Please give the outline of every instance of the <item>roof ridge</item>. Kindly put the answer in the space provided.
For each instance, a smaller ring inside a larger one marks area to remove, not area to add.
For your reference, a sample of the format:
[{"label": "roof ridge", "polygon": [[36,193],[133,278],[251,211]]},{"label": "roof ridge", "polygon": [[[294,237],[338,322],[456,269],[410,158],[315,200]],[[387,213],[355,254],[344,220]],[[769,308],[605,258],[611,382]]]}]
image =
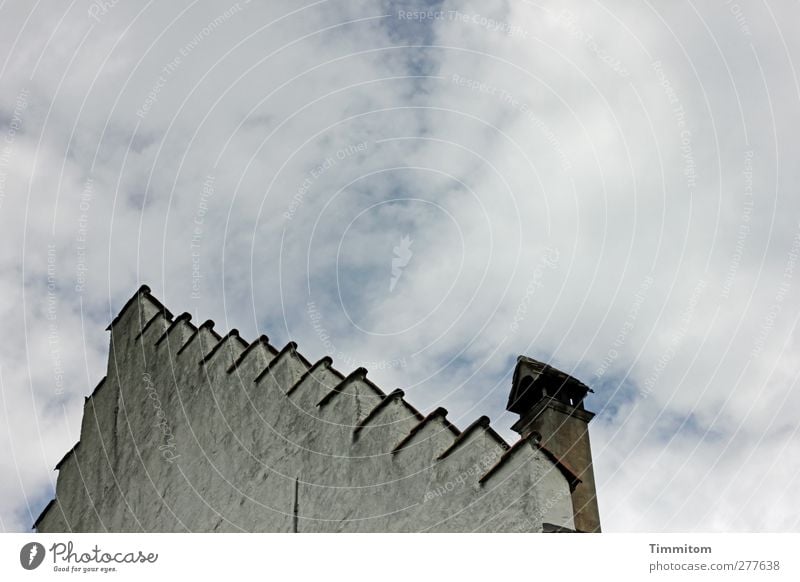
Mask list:
[{"label": "roof ridge", "polygon": [[[262,334],[256,341],[249,343],[240,336],[238,330],[234,328],[224,336],[220,336],[214,329],[215,324],[213,320],[209,319],[194,329],[190,336],[175,354],[180,355],[193,341],[203,328],[207,328],[217,338],[217,342],[210,352],[201,359],[200,365],[204,364],[212,358],[226,340],[233,336],[239,338],[246,346],[244,350],[227,370],[227,373],[232,373],[258,345],[263,345],[269,349],[275,349],[269,342],[268,336]],[[112,321],[112,325],[118,320],[126,309],[141,295],[147,296],[158,308],[158,312],[147,322],[137,337],[137,340],[159,314],[163,314],[171,323],[154,344],[159,346],[182,320],[191,325],[192,314],[184,312],[174,318],[170,311],[156,298],[151,295],[150,286],[142,285]],[[323,363],[337,374],[343,375],[334,368],[332,358],[327,355],[313,365],[298,349],[296,342],[290,341],[279,351],[259,374],[254,381],[258,383],[271,368],[287,351],[291,351],[309,368],[287,392],[287,396],[306,378],[311,371]],[[368,370],[362,366],[352,372],[318,402],[316,406],[325,406],[347,383],[359,379],[384,401],[388,395],[367,376]],[[416,407],[401,398],[402,403],[409,408],[414,416],[422,421],[424,417]],[[445,419],[448,425],[457,435],[461,433]]]},{"label": "roof ridge", "polygon": [[219,335],[213,330],[215,324],[212,320],[208,319],[195,329],[188,339],[181,348],[177,351],[176,355],[179,356],[193,341],[199,334],[202,329],[209,329],[213,335],[219,339]]},{"label": "roof ridge", "polygon": [[171,331],[182,321],[186,321],[188,324],[194,326],[190,323],[193,315],[187,312],[183,312],[175,318],[167,328],[158,339],[155,343],[155,347],[156,346],[160,345],[162,341],[166,339]]},{"label": "roof ridge", "polygon": [[360,367],[353,371],[334,387],[317,403],[316,407],[322,407],[332,400],[335,396],[343,391],[342,388],[359,379],[366,380],[366,376],[368,372],[366,368]]},{"label": "roof ridge", "polygon": [[234,328],[222,337],[221,337],[209,352],[209,353],[200,360],[199,365],[204,365],[213,358],[213,357],[226,341],[232,338],[236,338],[245,344],[245,346],[249,345],[244,339],[240,337],[238,329]]},{"label": "roof ridge", "polygon": [[395,446],[391,452],[394,454],[400,451],[426,424],[435,419],[441,417],[446,427],[458,437],[461,433],[453,424],[448,421],[446,417],[448,413],[447,408],[439,407],[433,411],[417,423],[403,439]]},{"label": "roof ridge", "polygon": [[545,455],[562,473],[568,481],[571,490],[582,481],[569,466],[562,461],[559,457],[538,441],[538,435],[534,432],[525,437],[520,439],[485,473],[479,478],[478,483],[482,485],[519,451],[522,450],[524,445],[529,443],[538,450],[542,451]]},{"label": "roof ridge", "polygon": [[142,296],[146,297],[155,304],[158,310],[163,310],[169,315],[168,319],[172,319],[172,314],[158,299],[151,295],[151,290],[149,286],[143,283],[136,292],[131,296],[118,313],[107,326],[106,331],[111,330],[113,326],[117,323],[130,306]]},{"label": "roof ridge", "polygon": [[76,449],[77,449],[81,442],[79,439],[72,448],[70,448],[56,464],[54,467],[54,470],[60,470],[61,465],[71,456],[73,455]]},{"label": "roof ridge", "polygon": [[227,370],[226,372],[229,374],[236,370],[244,361],[249,354],[254,351],[255,348],[261,345],[265,346],[267,350],[274,349],[271,345],[267,336],[262,334],[254,341],[250,343]]},{"label": "roof ridge", "polygon": [[297,353],[297,344],[290,340],[280,351],[265,367],[254,379],[254,383],[259,383],[262,378],[268,373],[274,365],[288,353]]},{"label": "roof ridge", "polygon": [[151,325],[159,316],[162,316],[168,321],[172,322],[171,315],[168,311],[164,310],[157,310],[154,314],[145,324],[141,329],[134,339],[134,341],[138,341],[143,335]]},{"label": "roof ridge", "polygon": [[295,354],[301,361],[303,363],[308,367],[312,367],[312,364],[301,352],[297,350],[297,344],[295,344]]},{"label": "roof ridge", "polygon": [[386,393],[366,376],[363,379],[364,383],[374,391],[382,398],[386,397]]},{"label": "roof ridge", "polygon": [[[436,461],[445,459],[469,441],[470,437],[482,429],[505,450],[500,459],[479,478],[478,483],[483,485],[528,443],[546,457],[563,473],[572,489],[582,481],[571,466],[531,435],[520,440],[511,447],[492,427],[490,419],[486,416],[479,417],[462,432],[447,419],[448,411],[440,406],[425,416],[405,399],[405,392],[399,388],[386,393],[367,377],[369,371],[364,367],[358,367],[345,377],[319,400],[317,407],[326,406],[352,382],[361,381],[380,397],[380,401],[369,410],[364,418],[356,423],[352,432],[354,440],[390,404],[396,401],[407,407],[418,421],[394,447],[391,451],[393,455],[407,448],[424,427],[437,418],[441,418],[445,426],[455,437],[446,449],[435,457]],[[126,303],[106,329],[111,329],[137,300],[146,298],[152,303],[148,310],[155,306],[156,312],[144,323],[136,336],[139,340],[162,314],[169,324],[154,344],[158,347],[184,320],[192,331],[188,338],[178,350],[177,355],[183,353],[198,336],[205,327],[217,341],[210,350],[200,361],[200,365],[209,362],[226,341],[235,337],[245,346],[227,369],[228,374],[234,372],[258,346],[263,346],[271,358],[253,381],[258,383],[288,356],[295,357],[308,367],[285,393],[290,394],[317,371],[324,367],[341,376],[340,372],[333,367],[333,360],[328,354],[312,364],[299,352],[297,343],[290,341],[279,351],[271,345],[266,335],[260,335],[252,344],[240,337],[238,329],[232,328],[223,338],[214,329],[214,320],[208,319],[196,328],[191,322],[192,314],[185,312],[176,317],[157,299],[153,297],[148,286],[142,285]],[[78,440],[56,465],[54,470],[59,470],[70,457],[75,454],[82,441]],[[35,529],[58,499],[54,497],[33,524]],[[107,378],[103,377],[87,399],[93,396],[105,385]]]},{"label": "roof ridge", "polygon": [[332,364],[332,358],[329,356],[325,356],[316,362],[305,372],[299,378],[285,393],[287,397],[292,393],[315,371],[320,368],[329,368]]},{"label": "roof ridge", "polygon": [[353,431],[353,436],[357,437],[362,429],[384,408],[392,401],[398,398],[403,399],[404,395],[404,391],[398,388],[387,394],[384,397],[355,427]]},{"label": "roof ridge", "polygon": [[568,462],[561,458],[538,440],[534,439],[534,446],[545,454],[559,469],[568,481],[571,490],[574,490],[575,487],[583,481],[577,473]]},{"label": "roof ridge", "polygon": [[90,397],[92,399],[105,383],[107,379],[107,376],[104,376],[99,382],[93,390],[91,394],[87,397],[87,401]]},{"label": "roof ridge", "polygon": [[54,496],[45,507],[41,512],[34,522],[31,529],[38,529],[38,526],[41,521],[55,503],[57,498]]},{"label": "roof ridge", "polygon": [[468,440],[469,436],[474,433],[477,429],[482,428],[492,436],[498,443],[502,447],[507,450],[509,447],[508,443],[493,430],[490,425],[490,420],[488,416],[483,415],[477,419],[465,429],[461,433],[451,445],[437,457],[437,460],[442,460],[446,458]]}]

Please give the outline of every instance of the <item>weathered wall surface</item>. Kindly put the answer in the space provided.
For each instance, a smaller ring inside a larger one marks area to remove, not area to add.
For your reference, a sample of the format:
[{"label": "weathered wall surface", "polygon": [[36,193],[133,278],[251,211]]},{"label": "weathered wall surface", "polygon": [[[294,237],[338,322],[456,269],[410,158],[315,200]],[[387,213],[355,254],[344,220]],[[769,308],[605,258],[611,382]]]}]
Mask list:
[{"label": "weathered wall surface", "polygon": [[552,460],[533,443],[521,442],[511,449],[492,431],[484,417],[462,432],[448,422],[441,408],[424,417],[405,401],[400,390],[387,395],[368,380],[361,369],[345,377],[326,358],[312,365],[290,344],[278,351],[263,337],[249,345],[234,332],[221,339],[210,323],[195,327],[184,314],[175,318],[142,287],[112,323],[108,375],[86,401],[79,444],[60,461],[56,497],[35,524],[38,531],[324,531],[542,531],[543,522],[574,529],[569,481]]}]

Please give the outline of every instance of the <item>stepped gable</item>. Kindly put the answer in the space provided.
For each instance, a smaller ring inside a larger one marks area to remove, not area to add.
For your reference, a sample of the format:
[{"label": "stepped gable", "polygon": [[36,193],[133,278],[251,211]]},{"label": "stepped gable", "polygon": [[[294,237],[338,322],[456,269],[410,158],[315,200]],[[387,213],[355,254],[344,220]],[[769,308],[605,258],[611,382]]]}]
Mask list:
[{"label": "stepped gable", "polygon": [[486,416],[482,416],[475,421],[462,432],[456,439],[451,446],[439,455],[438,460],[442,460],[451,454],[468,441],[471,436],[476,432],[481,430],[487,434],[503,449],[508,450],[510,445],[495,431],[490,427],[490,419]]},{"label": "stepped gable", "polygon": [[[146,342],[156,351],[167,345],[175,361],[182,363],[189,351],[199,355],[195,364],[198,368],[218,367],[217,361],[224,361],[221,373],[231,376],[239,374],[251,362],[261,362],[250,381],[254,387],[262,383],[287,357],[296,360],[301,368],[290,370],[292,381],[280,388],[287,399],[318,372],[327,370],[340,380],[318,399],[315,407],[321,412],[340,398],[351,397],[353,406],[367,405],[346,428],[354,444],[365,438],[394,438],[381,429],[386,426],[395,426],[396,422],[383,423],[378,420],[393,403],[397,403],[413,423],[405,425],[408,432],[386,449],[389,464],[398,464],[398,453],[413,452],[416,437],[437,421],[450,436],[434,453],[433,459],[424,462],[431,466],[451,462],[458,450],[482,433],[503,454],[495,464],[483,472],[472,477],[478,490],[509,460],[530,444],[529,449],[540,451],[564,477],[572,490],[581,481],[571,467],[535,438],[522,438],[512,447],[492,428],[488,417],[482,416],[461,431],[447,419],[447,410],[439,407],[425,416],[405,400],[405,393],[400,388],[387,393],[368,379],[366,368],[358,368],[346,375],[333,368],[333,361],[328,355],[312,365],[298,350],[298,345],[290,340],[280,351],[273,347],[265,334],[248,343],[235,328],[223,336],[214,330],[214,321],[208,320],[196,327],[191,323],[192,315],[183,312],[176,317],[154,296],[147,285],[142,285],[109,324],[112,351],[126,348],[116,336],[116,329],[124,327],[139,331],[134,336],[134,343]],[[115,353],[109,355],[109,372],[86,399],[87,404],[100,393],[102,388],[110,383],[115,384],[114,390],[120,392],[119,365]],[[57,488],[57,495],[46,507],[33,525],[37,530],[51,511],[55,513],[62,488]],[[60,486],[65,463],[76,453],[81,443],[80,439],[56,465]],[[368,388],[368,393],[347,391],[355,383]],[[112,358],[117,372],[113,375]]]},{"label": "stepped gable", "polygon": [[210,352],[200,360],[199,365],[204,365],[212,359],[225,344],[239,345],[243,350],[248,347],[249,344],[243,339],[239,337],[239,333],[237,329],[233,329],[224,336],[218,340],[217,344],[212,348]]},{"label": "stepped gable", "polygon": [[385,395],[381,401],[354,427],[353,432],[354,437],[357,438],[363,429],[367,426],[390,404],[395,401],[398,401],[405,405],[406,408],[411,411],[412,415],[420,421],[424,418],[419,411],[404,400],[404,392],[400,389],[396,389]]},{"label": "stepped gable", "polygon": [[[140,307],[140,298],[146,298],[155,309],[153,311],[159,311],[163,313],[168,320],[174,319],[171,313],[159,300],[152,296],[150,287],[146,285],[141,285],[134,295],[128,300],[117,315],[106,328],[106,331],[110,331],[128,312],[132,306]],[[144,318],[144,311],[138,308],[137,313]],[[149,317],[142,321],[146,322]]]},{"label": "stepped gable", "polygon": [[279,352],[270,343],[268,337],[265,335],[261,335],[258,339],[250,343],[226,371],[228,374],[235,372],[248,356],[252,352],[259,350],[268,355],[270,358],[275,356]]},{"label": "stepped gable", "polygon": [[329,356],[325,356],[312,365],[306,372],[302,374],[298,380],[290,387],[286,391],[286,395],[289,396],[294,392],[308,379],[313,376],[313,374],[319,370],[331,368],[333,361]]},{"label": "stepped gable", "polygon": [[158,346],[165,340],[169,337],[170,333],[179,325],[183,322],[185,322],[186,326],[191,328],[193,330],[195,329],[190,322],[191,322],[192,316],[188,312],[184,312],[172,321],[166,329],[158,339],[155,345]]},{"label": "stepped gable", "polygon": [[289,341],[276,355],[267,365],[255,379],[255,383],[258,383],[271,372],[273,367],[278,364],[280,360],[292,354],[297,355],[297,345],[294,341]]},{"label": "stepped gable", "polygon": [[379,398],[384,398],[386,394],[373,383],[367,380],[366,376],[368,372],[366,368],[360,367],[355,370],[341,380],[341,382],[334,387],[317,403],[317,407],[323,407],[330,403],[336,396],[345,393],[345,389],[351,384],[359,380],[371,387]]},{"label": "stepped gable", "polygon": [[[215,340],[218,342],[223,338],[214,330],[215,323],[211,320],[207,320],[196,328],[187,341],[180,348],[176,354],[179,355],[192,345],[195,340],[202,341],[203,336],[206,336],[206,341]],[[201,351],[204,349],[201,346]]]},{"label": "stepped gable", "polygon": [[412,428],[410,432],[399,442],[395,446],[392,451],[393,454],[397,453],[408,447],[414,437],[433,421],[439,419],[448,430],[457,438],[461,435],[461,431],[446,419],[448,412],[444,407],[438,407],[427,416],[420,420],[418,424]]},{"label": "stepped gable", "polygon": [[523,449],[525,444],[530,444],[545,454],[553,463],[565,477],[570,484],[570,488],[573,489],[582,481],[573,469],[564,461],[559,458],[545,446],[540,443],[535,434],[528,437],[522,438],[512,447],[485,473],[479,478],[479,483],[483,484],[489,480],[495,473]]}]

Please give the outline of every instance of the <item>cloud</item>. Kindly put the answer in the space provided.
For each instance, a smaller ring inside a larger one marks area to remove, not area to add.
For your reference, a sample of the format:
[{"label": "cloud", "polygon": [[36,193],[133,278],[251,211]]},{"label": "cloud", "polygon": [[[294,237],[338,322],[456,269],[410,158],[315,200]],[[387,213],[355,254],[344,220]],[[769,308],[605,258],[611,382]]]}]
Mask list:
[{"label": "cloud", "polygon": [[[605,530],[795,530],[800,517],[788,494],[798,477],[796,295],[800,233],[796,181],[798,83],[792,66],[799,47],[782,23],[796,21],[796,8],[645,6],[588,6],[578,3],[441,2],[425,6],[397,2],[239,3],[200,2],[141,8],[120,3],[106,9],[4,6],[0,32],[4,94],[0,110],[0,154],[3,290],[2,325],[9,340],[1,358],[4,403],[2,528],[21,531],[29,527],[54,485],[53,465],[78,437],[82,399],[104,374],[107,340],[103,327],[142,281],[176,313],[185,310],[249,337],[265,332],[278,344],[293,338],[312,359],[331,354],[342,370],[364,365],[382,386],[401,386],[423,410],[442,404],[461,425],[486,412],[509,439],[513,416],[504,410],[514,355],[524,353],[547,360],[596,387],[592,436]],[[414,241],[402,275],[391,289],[396,248],[406,236]]]}]

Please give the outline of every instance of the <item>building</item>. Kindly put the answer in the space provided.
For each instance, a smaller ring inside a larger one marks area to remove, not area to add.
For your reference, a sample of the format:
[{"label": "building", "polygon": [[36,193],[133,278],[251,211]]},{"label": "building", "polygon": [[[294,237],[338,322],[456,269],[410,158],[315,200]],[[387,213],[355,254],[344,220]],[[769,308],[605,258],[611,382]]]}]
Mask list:
[{"label": "building", "polygon": [[221,337],[210,320],[194,327],[189,314],[174,317],[143,285],[110,324],[111,339],[107,374],[85,402],[79,442],[59,461],[56,495],[33,525],[40,532],[148,531],[385,532],[449,531],[512,532],[600,531],[587,426],[593,415],[582,406],[589,387],[535,359],[519,357],[507,409],[521,416],[514,428],[522,438],[510,447],[482,416],[462,431],[451,423],[442,407],[424,415],[406,401],[401,389],[386,393],[369,380],[364,368],[341,374],[327,357],[313,364],[305,359],[293,342],[278,350],[263,336],[249,344],[234,330]]}]

